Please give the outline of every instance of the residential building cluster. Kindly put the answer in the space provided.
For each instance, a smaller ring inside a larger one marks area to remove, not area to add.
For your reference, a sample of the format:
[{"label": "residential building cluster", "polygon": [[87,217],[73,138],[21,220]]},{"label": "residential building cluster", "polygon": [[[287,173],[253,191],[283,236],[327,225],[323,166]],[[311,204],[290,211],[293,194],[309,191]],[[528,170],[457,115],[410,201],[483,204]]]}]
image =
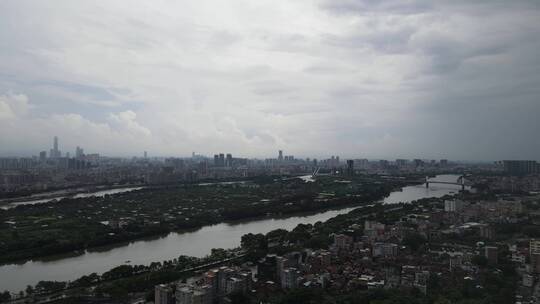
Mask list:
[{"label": "residential building cluster", "polygon": [[253,287],[253,278],[252,267],[232,267],[222,266],[211,270],[197,277],[190,278],[184,282],[181,281],[168,284],[162,284],[155,287],[155,304],[170,304],[174,303],[179,304],[212,304],[216,300],[223,299],[232,294],[239,293],[249,293]]},{"label": "residential building cluster", "polygon": [[[247,271],[247,265],[229,268],[225,267],[211,271],[198,278],[192,278],[190,283],[177,283],[176,303],[207,303],[203,302],[190,302],[177,294],[187,294],[191,301],[209,292],[215,301],[226,303],[231,291],[249,294],[269,294],[297,288],[322,288],[330,290],[349,291],[361,289],[391,288],[404,289],[415,288],[426,295],[429,291],[432,279],[442,282],[461,280],[482,288],[481,272],[478,260],[483,258],[488,265],[499,266],[501,257],[511,258],[520,274],[522,290],[519,296],[531,303],[540,299],[540,240],[497,241],[495,225],[520,223],[524,218],[525,207],[519,197],[507,197],[492,201],[477,201],[454,199],[441,202],[427,202],[410,213],[403,214],[398,221],[388,225],[372,219],[367,215],[360,216],[356,223],[349,225],[347,229],[331,234],[332,244],[326,249],[311,249],[293,250],[282,255],[268,254]],[[268,240],[268,248],[296,246],[288,241]],[[476,241],[468,243],[447,241],[455,239],[470,238]],[[415,245],[411,240],[411,236],[421,237],[422,241]],[[387,212],[402,212],[402,206],[397,206]],[[237,279],[239,287],[227,287],[229,283],[234,285]]]}]

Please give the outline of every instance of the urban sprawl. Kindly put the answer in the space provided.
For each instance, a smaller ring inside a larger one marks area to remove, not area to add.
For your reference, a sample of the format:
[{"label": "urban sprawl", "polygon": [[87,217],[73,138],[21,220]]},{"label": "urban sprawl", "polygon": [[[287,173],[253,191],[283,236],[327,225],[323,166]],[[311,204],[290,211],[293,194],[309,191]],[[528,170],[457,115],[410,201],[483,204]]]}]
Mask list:
[{"label": "urban sprawl", "polygon": [[[297,158],[279,151],[275,158],[261,159],[241,158],[222,153],[209,157],[193,154],[189,157],[149,157],[145,151],[141,157],[118,158],[87,154],[78,146],[73,156],[61,152],[56,136],[51,150],[30,158],[10,157],[0,159],[0,260],[4,265],[35,259],[176,232],[183,233],[218,223],[289,216],[300,213],[354,207],[352,211],[312,224],[299,224],[292,230],[276,229],[264,234],[245,231],[237,248],[215,248],[204,257],[179,256],[167,261],[156,261],[146,265],[131,265],[129,261],[104,273],[90,273],[70,281],[42,281],[23,290],[7,290],[0,294],[0,301],[10,303],[130,303],[185,304],[238,303],[463,303],[540,303],[540,164],[531,160],[505,160],[481,163],[415,159],[378,160],[332,157],[324,159]],[[408,187],[453,187],[451,193],[438,197],[427,197],[408,202],[382,203],[390,193]],[[108,195],[79,197],[74,194],[128,186],[137,188],[131,191]],[[456,180],[439,182],[433,176],[450,173]],[[30,196],[45,201],[38,203],[29,202]]]}]

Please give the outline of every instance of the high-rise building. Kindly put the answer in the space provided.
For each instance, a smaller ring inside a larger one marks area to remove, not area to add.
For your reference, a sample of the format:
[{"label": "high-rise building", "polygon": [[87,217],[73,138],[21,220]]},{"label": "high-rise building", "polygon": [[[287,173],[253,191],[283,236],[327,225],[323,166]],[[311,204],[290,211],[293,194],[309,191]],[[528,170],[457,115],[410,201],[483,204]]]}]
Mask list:
[{"label": "high-rise building", "polygon": [[212,287],[208,285],[198,286],[192,286],[182,283],[178,283],[176,290],[176,304],[211,304],[213,301],[213,292]]},{"label": "high-rise building", "polygon": [[400,168],[406,167],[407,166],[408,160],[406,159],[396,159],[396,165]]},{"label": "high-rise building", "polygon": [[47,157],[47,155],[46,151],[41,151],[39,154],[39,158],[40,162],[45,162]]},{"label": "high-rise building", "polygon": [[530,251],[530,255],[536,254],[540,254],[540,240],[530,240],[529,247]]},{"label": "high-rise building", "polygon": [[175,302],[174,294],[172,289],[169,285],[162,284],[160,285],[155,286],[155,304],[174,304]]},{"label": "high-rise building", "polygon": [[278,152],[278,161],[281,162],[283,161],[283,152],[284,151],[280,150]]},{"label": "high-rise building", "polygon": [[366,159],[357,159],[355,162],[357,168],[362,169],[368,169],[369,165],[369,161]]},{"label": "high-rise building", "polygon": [[226,167],[232,167],[233,163],[233,161],[232,154],[228,153],[226,156]]},{"label": "high-rise building", "polygon": [[281,287],[284,289],[292,289],[298,287],[298,280],[300,276],[300,272],[295,268],[290,267],[292,268],[288,268],[284,269],[281,275]]},{"label": "high-rise building", "polygon": [[429,271],[420,271],[415,273],[415,279],[413,285],[420,290],[423,294],[427,294],[427,288],[430,274]]},{"label": "high-rise building", "polygon": [[479,227],[479,233],[480,237],[488,239],[492,239],[494,238],[495,230],[494,228],[486,224]]},{"label": "high-rise building", "polygon": [[83,148],[82,148],[78,146],[76,148],[75,157],[78,158],[83,158],[84,156],[84,152]]},{"label": "high-rise building", "polygon": [[144,151],[144,159],[148,159],[147,158],[148,154],[147,156],[147,151]]},{"label": "high-rise building", "polygon": [[222,153],[220,153],[219,156],[219,167],[224,167],[225,165],[225,155]]},{"label": "high-rise building", "polygon": [[530,262],[532,270],[532,272],[536,274],[540,274],[540,253],[531,253],[530,258]]},{"label": "high-rise building", "polygon": [[61,153],[59,149],[58,148],[58,137],[56,136],[54,136],[53,143],[53,147],[50,151],[50,158],[56,159],[61,157]]},{"label": "high-rise building", "polygon": [[533,174],[539,172],[539,165],[536,161],[528,160],[502,160],[504,172],[515,175]]},{"label": "high-rise building", "polygon": [[444,211],[447,212],[460,212],[465,206],[465,202],[457,199],[453,199],[451,200],[445,200],[444,203]]},{"label": "high-rise building", "polygon": [[206,175],[208,172],[208,161],[206,160],[204,160],[199,162],[199,173],[203,175]]},{"label": "high-rise building", "polygon": [[347,175],[349,176],[353,176],[354,174],[354,160],[347,160]]}]

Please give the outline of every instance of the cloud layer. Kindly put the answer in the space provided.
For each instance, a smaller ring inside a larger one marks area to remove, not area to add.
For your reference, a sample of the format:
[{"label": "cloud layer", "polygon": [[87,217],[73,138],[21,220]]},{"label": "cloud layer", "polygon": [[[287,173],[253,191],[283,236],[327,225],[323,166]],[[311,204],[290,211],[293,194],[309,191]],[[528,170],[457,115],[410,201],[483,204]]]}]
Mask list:
[{"label": "cloud layer", "polygon": [[227,152],[244,156],[274,156],[278,148],[299,156],[323,157],[339,153],[343,157],[418,157],[474,160],[512,158],[539,159],[540,101],[540,5],[535,1],[362,1],[358,0],[238,1],[139,1],[5,0],[0,3],[0,155],[33,154],[49,148],[52,136],[59,135],[63,150],[73,150],[76,145],[107,155],[140,155],[145,149],[152,155],[188,155],[193,151],[208,154]]}]

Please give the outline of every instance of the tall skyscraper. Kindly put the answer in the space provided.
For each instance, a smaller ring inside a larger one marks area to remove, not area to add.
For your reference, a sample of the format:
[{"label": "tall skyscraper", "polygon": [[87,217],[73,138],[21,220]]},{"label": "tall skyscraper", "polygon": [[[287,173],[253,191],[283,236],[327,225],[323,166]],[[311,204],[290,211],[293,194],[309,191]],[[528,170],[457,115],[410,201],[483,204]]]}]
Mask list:
[{"label": "tall skyscraper", "polygon": [[78,146],[76,148],[75,156],[76,158],[80,158],[84,157],[84,152],[83,148],[82,148]]},{"label": "tall skyscraper", "polygon": [[61,157],[61,153],[58,148],[58,137],[56,136],[54,136],[53,147],[54,148],[50,150],[50,158],[59,158]]},{"label": "tall skyscraper", "polygon": [[278,161],[281,162],[283,161],[283,151],[281,150],[279,150]]},{"label": "tall skyscraper", "polygon": [[228,153],[226,156],[226,166],[228,167],[232,167],[232,161],[233,163],[232,154]]},{"label": "tall skyscraper", "polygon": [[147,157],[147,151],[144,151],[144,159],[148,158]]}]

